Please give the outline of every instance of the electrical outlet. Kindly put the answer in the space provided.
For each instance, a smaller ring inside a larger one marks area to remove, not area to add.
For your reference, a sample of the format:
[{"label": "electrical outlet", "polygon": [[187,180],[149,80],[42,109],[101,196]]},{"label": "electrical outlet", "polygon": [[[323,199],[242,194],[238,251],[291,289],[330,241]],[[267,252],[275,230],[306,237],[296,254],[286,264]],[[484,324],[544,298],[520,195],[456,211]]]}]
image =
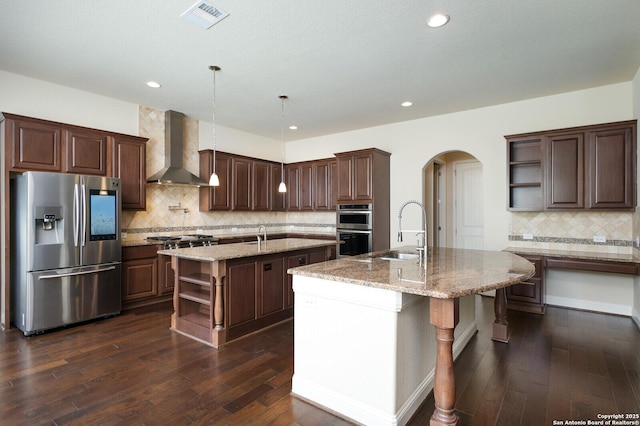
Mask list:
[{"label": "electrical outlet", "polygon": [[527,233],[526,233],[522,235],[523,240],[533,240],[533,234]]},{"label": "electrical outlet", "polygon": [[594,242],[599,243],[605,243],[606,241],[606,236],[594,236],[593,239]]},{"label": "electrical outlet", "polygon": [[236,227],[232,227],[232,232],[237,232],[238,230],[238,228]]}]

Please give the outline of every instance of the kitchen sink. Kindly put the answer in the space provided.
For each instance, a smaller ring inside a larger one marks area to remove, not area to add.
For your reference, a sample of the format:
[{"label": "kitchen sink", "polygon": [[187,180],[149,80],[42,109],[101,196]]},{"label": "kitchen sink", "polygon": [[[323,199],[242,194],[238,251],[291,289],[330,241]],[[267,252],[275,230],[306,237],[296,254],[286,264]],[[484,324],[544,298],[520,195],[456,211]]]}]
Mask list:
[{"label": "kitchen sink", "polygon": [[394,251],[390,251],[384,253],[373,256],[372,257],[376,259],[387,260],[413,260],[418,259],[419,255],[414,253],[409,253]]}]

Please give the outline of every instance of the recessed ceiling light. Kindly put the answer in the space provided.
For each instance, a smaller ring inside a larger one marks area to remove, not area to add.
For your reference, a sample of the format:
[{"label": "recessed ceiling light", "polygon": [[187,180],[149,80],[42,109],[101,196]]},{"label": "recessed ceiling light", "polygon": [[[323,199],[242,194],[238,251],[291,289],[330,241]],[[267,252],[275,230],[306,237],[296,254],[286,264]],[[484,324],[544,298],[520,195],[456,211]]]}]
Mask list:
[{"label": "recessed ceiling light", "polygon": [[409,107],[413,105],[413,103],[409,101],[406,101],[402,103],[401,106],[405,107]]},{"label": "recessed ceiling light", "polygon": [[296,130],[299,128],[297,127],[298,126],[293,125],[289,126],[289,129],[292,130]]},{"label": "recessed ceiling light", "polygon": [[433,15],[427,20],[427,25],[432,28],[435,28],[440,27],[448,23],[450,18],[449,16],[445,14],[438,13]]},{"label": "recessed ceiling light", "polygon": [[154,81],[149,81],[146,83],[148,87],[155,88],[160,88],[161,86],[160,84]]}]

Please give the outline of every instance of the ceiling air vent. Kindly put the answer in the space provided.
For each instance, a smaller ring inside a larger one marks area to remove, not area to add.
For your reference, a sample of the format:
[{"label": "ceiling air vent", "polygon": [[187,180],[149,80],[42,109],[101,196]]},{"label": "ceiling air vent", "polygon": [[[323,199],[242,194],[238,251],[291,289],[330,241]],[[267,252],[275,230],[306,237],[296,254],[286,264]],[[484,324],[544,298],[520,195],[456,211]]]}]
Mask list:
[{"label": "ceiling air vent", "polygon": [[222,11],[211,4],[204,1],[198,1],[182,14],[181,17],[205,29],[207,29],[214,25],[229,15],[229,13]]}]

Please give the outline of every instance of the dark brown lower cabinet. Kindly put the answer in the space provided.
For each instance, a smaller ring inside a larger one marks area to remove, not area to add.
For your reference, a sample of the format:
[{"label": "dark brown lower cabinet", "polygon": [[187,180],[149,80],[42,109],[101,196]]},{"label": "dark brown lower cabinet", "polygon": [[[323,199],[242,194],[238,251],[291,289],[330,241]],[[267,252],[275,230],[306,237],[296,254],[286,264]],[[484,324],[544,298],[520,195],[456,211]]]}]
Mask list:
[{"label": "dark brown lower cabinet", "polygon": [[244,258],[215,261],[199,261],[181,258],[176,259],[177,272],[176,283],[177,297],[174,302],[175,313],[172,317],[172,329],[216,347],[237,338],[293,317],[293,293],[291,283],[291,277],[287,272],[288,268],[327,260],[336,256],[334,245],[318,248]]},{"label": "dark brown lower cabinet", "polygon": [[257,284],[257,272],[255,260],[240,260],[238,261],[228,262],[226,278],[227,286],[227,300],[226,321],[227,325],[230,330],[237,326],[249,321],[255,320],[257,316],[256,302]]},{"label": "dark brown lower cabinet", "polygon": [[157,255],[157,251],[162,249],[162,245],[145,245],[137,246],[122,247],[122,307],[125,309],[167,301],[171,299],[174,287],[174,272],[171,265],[171,257]]},{"label": "dark brown lower cabinet", "polygon": [[[309,264],[309,256],[305,253],[300,253],[302,254],[291,255],[287,257],[287,269],[290,268],[301,266]],[[294,301],[294,295],[292,283],[292,275],[287,274],[287,278],[285,296],[285,307],[293,307]]]},{"label": "dark brown lower cabinet", "polygon": [[535,272],[534,276],[523,282],[507,287],[506,291],[507,299],[507,307],[511,309],[543,314],[545,310],[544,272],[544,258],[541,256],[534,256],[515,253],[531,262],[535,267]]},{"label": "dark brown lower cabinet", "polygon": [[258,316],[262,317],[282,310],[284,306],[284,261],[281,256],[276,258],[262,260],[258,262],[260,274],[260,285],[258,298],[259,304],[259,309]]},{"label": "dark brown lower cabinet", "polygon": [[154,296],[157,294],[157,272],[158,268],[157,251],[157,246],[137,246],[135,247],[124,247],[122,255],[122,299],[124,303]]}]

